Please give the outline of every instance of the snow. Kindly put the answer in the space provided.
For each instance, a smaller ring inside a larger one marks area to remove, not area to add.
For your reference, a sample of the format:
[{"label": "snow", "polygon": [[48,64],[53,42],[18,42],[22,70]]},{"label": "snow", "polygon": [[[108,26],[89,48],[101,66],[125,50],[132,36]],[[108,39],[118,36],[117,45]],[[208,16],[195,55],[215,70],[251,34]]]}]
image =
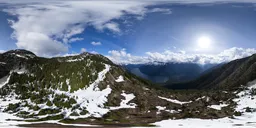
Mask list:
[{"label": "snow", "polygon": [[23,74],[27,72],[28,71],[24,68],[20,68],[22,69],[16,69],[10,72],[16,72],[18,74]]},{"label": "snow", "polygon": [[20,58],[29,59],[25,56],[13,53],[12,54]]},{"label": "snow", "polygon": [[157,115],[158,114],[162,113],[161,112],[161,111],[165,111],[171,113],[178,113],[178,111],[172,110],[166,110],[166,107],[158,106],[155,107],[158,109]]},{"label": "snow", "polygon": [[133,103],[129,103],[131,100],[135,98],[135,95],[133,94],[126,94],[124,91],[121,95],[125,97],[124,101],[123,98],[121,102],[120,101],[120,106],[116,107],[110,107],[110,110],[115,110],[125,108],[135,108],[137,105]]},{"label": "snow", "polygon": [[7,63],[3,62],[0,62],[0,64],[6,65],[5,64]]},{"label": "snow", "polygon": [[179,105],[190,103],[193,101],[184,102],[174,99],[165,98],[165,97],[158,96],[159,98],[167,101],[170,102],[177,104],[181,104]]},{"label": "snow", "polygon": [[11,114],[5,113],[3,111],[10,103],[14,103],[13,104],[20,102],[20,100],[18,100],[14,97],[18,96],[14,93],[12,93],[12,94],[5,97],[1,97],[0,100],[0,127],[16,128],[17,126],[14,125],[20,124],[24,124],[26,122],[21,122],[15,121],[13,120],[17,119],[15,120],[20,119],[22,118],[19,118]]},{"label": "snow", "polygon": [[70,79],[68,79],[67,78],[66,83],[68,86],[68,92],[72,91],[71,90]]},{"label": "snow", "polygon": [[63,126],[67,126],[82,127],[99,127],[99,125],[95,125],[83,124],[67,124],[59,122],[56,120],[43,121],[39,122],[33,122],[17,121],[18,120],[22,120],[22,118],[19,118],[10,114],[6,113],[0,112],[0,127],[7,128],[22,128],[17,125],[28,124],[26,125],[31,124],[48,123],[49,123],[53,124],[51,123],[58,124]]},{"label": "snow", "polygon": [[[93,117],[101,117],[108,112],[109,112],[109,109],[105,108],[104,109],[104,105],[107,101],[107,97],[111,92],[112,90],[108,85],[106,89],[101,90],[98,88],[98,84],[105,79],[105,75],[109,72],[111,66],[106,64],[105,65],[105,69],[102,71],[98,73],[98,78],[91,84],[85,89],[80,89],[72,93],[58,90],[52,90],[57,94],[66,94],[66,95],[71,97],[75,97],[76,100],[80,107],[87,108],[85,109],[89,112],[88,114],[79,116],[79,119],[80,118],[84,118],[92,116]],[[64,113],[66,113],[67,118],[71,113],[71,110],[65,110]],[[74,119],[78,118],[78,117],[69,117]]]},{"label": "snow", "polygon": [[[232,127],[239,128],[255,128],[256,126],[256,116],[251,114],[247,115],[247,116],[251,115],[252,116],[245,119],[241,118],[233,119],[228,118],[216,119],[211,120],[209,119],[189,119],[171,120],[166,120],[154,123],[154,125],[156,125],[162,128],[170,128],[170,126],[173,128],[211,128],[234,128]],[[253,123],[248,123],[250,122],[255,122]]]},{"label": "snow", "polygon": [[222,104],[218,105],[212,105],[207,107],[215,109],[217,110],[221,110],[222,107],[225,107],[229,105],[227,104]]},{"label": "snow", "polygon": [[84,59],[85,58],[81,58],[77,59],[70,59],[65,62],[72,62],[83,61]]},{"label": "snow", "polygon": [[256,89],[256,81],[251,82],[253,83],[249,83],[249,85],[252,84],[248,89],[249,90],[245,90],[237,94],[240,97],[238,98],[233,100],[234,102],[238,102],[237,103],[236,111],[243,111],[241,112],[245,111],[246,106],[247,107],[254,108],[256,109],[256,95],[252,96],[254,95],[250,95],[250,91],[253,89]]},{"label": "snow", "polygon": [[116,81],[115,79],[116,82],[123,82],[124,80],[124,78],[121,74]]},{"label": "snow", "polygon": [[20,122],[16,121],[8,120],[9,119],[14,119],[12,120],[17,119],[21,119],[19,118],[7,113],[0,112],[0,127],[16,128],[18,128],[18,126],[15,126]]},{"label": "snow", "polygon": [[10,77],[11,75],[7,76],[6,76],[0,79],[0,87],[1,89],[4,85],[8,84],[8,83],[10,79]]},{"label": "snow", "polygon": [[[254,84],[249,87],[248,90],[243,91],[237,94],[239,98],[233,100],[239,104],[235,107],[236,111],[239,111],[244,112],[241,116],[237,116],[233,119],[226,117],[227,118],[213,119],[195,119],[197,118],[188,119],[170,120],[172,119],[166,120],[165,120],[153,123],[153,125],[157,125],[158,127],[165,128],[169,128],[170,126],[173,128],[206,128],[204,127],[211,128],[234,128],[232,127],[239,128],[255,128],[256,126],[256,112],[253,112],[249,113],[245,112],[245,108],[248,107],[255,109],[256,109],[256,96],[252,96],[249,94],[250,90],[251,89],[255,89],[256,87],[256,82],[254,82]],[[226,104],[221,104],[213,107],[216,109],[220,109],[220,107],[226,106]],[[165,108],[160,107],[158,109],[162,110]]]}]

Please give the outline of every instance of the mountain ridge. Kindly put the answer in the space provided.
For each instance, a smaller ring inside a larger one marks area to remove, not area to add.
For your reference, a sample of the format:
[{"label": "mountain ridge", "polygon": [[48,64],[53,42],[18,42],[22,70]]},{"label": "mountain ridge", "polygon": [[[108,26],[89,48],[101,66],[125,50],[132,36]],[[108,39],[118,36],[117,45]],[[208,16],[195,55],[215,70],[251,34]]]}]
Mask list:
[{"label": "mountain ridge", "polygon": [[249,81],[253,81],[256,77],[256,54],[252,55],[252,56],[240,59],[235,60],[218,67],[208,72],[196,79],[189,82],[183,83],[179,83],[171,85],[166,85],[167,88],[176,89],[227,89],[238,88],[241,86],[239,85],[244,85]]},{"label": "mountain ridge", "polygon": [[[233,109],[237,103],[232,99],[236,98],[236,93],[231,92],[223,93],[223,90],[208,90],[204,91],[198,90],[167,90],[128,72],[120,66],[115,64],[104,56],[86,53],[74,56],[47,58],[38,57],[28,52],[18,50],[0,54],[0,74],[3,74],[0,78],[0,112],[7,113],[19,117],[21,121],[29,122],[52,121],[66,123],[106,124],[132,126],[144,126],[154,122],[166,119],[179,119],[190,118],[213,119],[233,116],[240,112]],[[219,110],[211,106],[225,104],[229,104]]]}]

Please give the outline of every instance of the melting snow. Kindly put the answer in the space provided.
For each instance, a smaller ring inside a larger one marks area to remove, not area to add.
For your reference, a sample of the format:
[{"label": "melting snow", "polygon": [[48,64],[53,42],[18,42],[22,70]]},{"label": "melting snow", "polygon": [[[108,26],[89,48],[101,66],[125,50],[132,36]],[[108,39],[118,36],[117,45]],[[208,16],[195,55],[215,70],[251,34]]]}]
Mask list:
[{"label": "melting snow", "polygon": [[239,111],[243,111],[241,112],[245,111],[246,106],[247,107],[256,109],[256,95],[252,96],[254,95],[250,95],[250,91],[253,89],[256,89],[256,81],[252,82],[254,83],[249,83],[249,85],[252,84],[248,89],[249,90],[245,90],[237,94],[239,95],[237,96],[241,97],[233,100],[235,102],[237,102],[237,106],[236,110]]},{"label": "melting snow", "polygon": [[27,72],[28,71],[24,68],[20,68],[22,69],[16,69],[10,72],[15,72],[19,74],[23,74]]},{"label": "melting snow", "polygon": [[218,105],[212,105],[207,107],[215,109],[217,110],[221,110],[222,107],[225,107],[229,105],[227,104],[222,104]]},{"label": "melting snow", "polygon": [[166,110],[166,107],[158,106],[155,107],[158,109],[157,115],[158,114],[162,113],[159,111],[165,111],[171,113],[178,113],[178,111],[172,110]]},{"label": "melting snow", "polygon": [[[79,117],[80,118],[84,118],[92,116],[95,117],[101,117],[108,112],[109,112],[109,109],[105,108],[104,107],[104,103],[108,102],[107,101],[107,96],[111,93],[111,89],[108,85],[106,89],[101,90],[98,88],[98,84],[105,79],[105,76],[110,69],[110,65],[105,64],[105,69],[102,71],[98,73],[98,77],[90,86],[85,89],[80,89],[72,93],[67,92],[58,90],[56,90],[54,91],[58,94],[65,94],[72,97],[76,97],[77,104],[79,104],[81,108],[82,107],[86,108],[86,110],[90,113]],[[66,116],[68,116],[71,114],[71,110],[69,109],[70,110],[65,110]],[[74,118],[79,118],[77,117],[71,117]]]},{"label": "melting snow", "polygon": [[0,64],[4,64],[3,65],[7,63],[3,62],[0,62]]},{"label": "melting snow", "polygon": [[[243,112],[242,116],[238,116],[234,118],[236,119],[227,118],[215,119],[209,120],[211,119],[191,119],[167,120],[162,121],[154,123],[153,124],[158,126],[162,128],[169,128],[170,126],[173,128],[206,128],[204,127],[211,128],[234,128],[232,127],[240,128],[244,127],[249,128],[255,128],[256,126],[256,112],[248,113],[247,113],[245,111],[245,108],[248,107],[256,109],[256,96],[252,96],[249,94],[250,90],[251,89],[256,88],[256,84],[255,84],[251,86],[250,85],[249,90],[247,90],[243,91],[238,94],[239,98],[233,100],[238,103],[237,107],[235,108],[237,111],[241,111],[246,113],[244,113]],[[220,105],[219,104],[217,108],[215,105],[215,108],[219,109],[219,107],[226,105],[224,104]],[[164,108],[159,108],[162,109]]]},{"label": "melting snow", "polygon": [[123,92],[121,95],[125,97],[125,99],[121,101],[120,106],[116,107],[110,107],[111,110],[115,110],[123,108],[135,108],[137,105],[133,103],[129,103],[131,100],[135,98],[135,95],[133,94],[127,94]]},{"label": "melting snow", "polygon": [[12,54],[20,58],[29,59],[25,56],[13,53]]},{"label": "melting snow", "polygon": [[121,74],[116,81],[115,79],[116,82],[123,82],[124,80],[124,78]]},{"label": "melting snow", "polygon": [[11,75],[7,76],[6,76],[0,79],[0,88],[1,88],[9,82],[10,78]]},{"label": "melting snow", "polygon": [[65,62],[70,62],[83,61],[84,59],[85,58],[81,58],[77,59],[70,59]]},{"label": "melting snow", "polygon": [[183,104],[191,103],[193,101],[183,102],[179,101],[175,99],[171,99],[159,96],[158,95],[159,98],[173,103],[182,105]]}]

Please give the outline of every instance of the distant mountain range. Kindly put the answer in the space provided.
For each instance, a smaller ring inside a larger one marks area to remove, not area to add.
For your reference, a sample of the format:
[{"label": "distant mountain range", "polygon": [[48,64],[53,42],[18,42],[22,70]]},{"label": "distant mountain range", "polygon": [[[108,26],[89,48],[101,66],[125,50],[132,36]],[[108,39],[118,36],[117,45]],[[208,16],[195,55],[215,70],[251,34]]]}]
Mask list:
[{"label": "distant mountain range", "polygon": [[207,72],[202,75],[198,78],[189,82],[185,82],[174,84],[167,84],[165,87],[172,89],[236,89],[240,87],[241,85],[245,85],[249,82],[247,81],[252,81],[256,79],[256,54],[242,59],[235,60],[221,66],[216,67],[210,71]]},{"label": "distant mountain range", "polygon": [[212,68],[218,65],[219,64],[207,64],[203,65],[194,63],[174,63],[168,62],[170,63],[155,63],[139,64],[135,64],[121,65],[130,72],[138,76],[151,81],[151,82],[160,84],[164,84],[168,83],[168,84],[181,82],[188,81],[192,80],[198,77],[203,73]]}]

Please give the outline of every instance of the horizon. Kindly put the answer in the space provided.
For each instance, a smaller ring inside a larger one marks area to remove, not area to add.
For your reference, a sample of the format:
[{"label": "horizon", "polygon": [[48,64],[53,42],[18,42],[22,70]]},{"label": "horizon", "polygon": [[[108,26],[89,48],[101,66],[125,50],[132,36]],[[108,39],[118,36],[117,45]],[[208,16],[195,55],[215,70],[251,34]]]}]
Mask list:
[{"label": "horizon", "polygon": [[25,0],[21,1],[13,0],[15,1],[0,0],[0,15],[1,19],[0,26],[0,52],[15,49],[25,49],[31,51],[39,56],[48,57],[60,56],[76,54],[83,52],[98,53],[107,57],[116,63],[131,64],[139,64],[148,63],[156,61],[165,63],[170,62],[188,62],[204,64],[222,63],[249,56],[256,53],[255,33],[254,28],[256,25],[255,1],[249,0],[243,2],[236,0],[212,0],[208,1],[200,0],[188,0],[178,1],[174,0],[164,1],[93,1],[61,1],[57,0],[49,1],[37,1]]}]

